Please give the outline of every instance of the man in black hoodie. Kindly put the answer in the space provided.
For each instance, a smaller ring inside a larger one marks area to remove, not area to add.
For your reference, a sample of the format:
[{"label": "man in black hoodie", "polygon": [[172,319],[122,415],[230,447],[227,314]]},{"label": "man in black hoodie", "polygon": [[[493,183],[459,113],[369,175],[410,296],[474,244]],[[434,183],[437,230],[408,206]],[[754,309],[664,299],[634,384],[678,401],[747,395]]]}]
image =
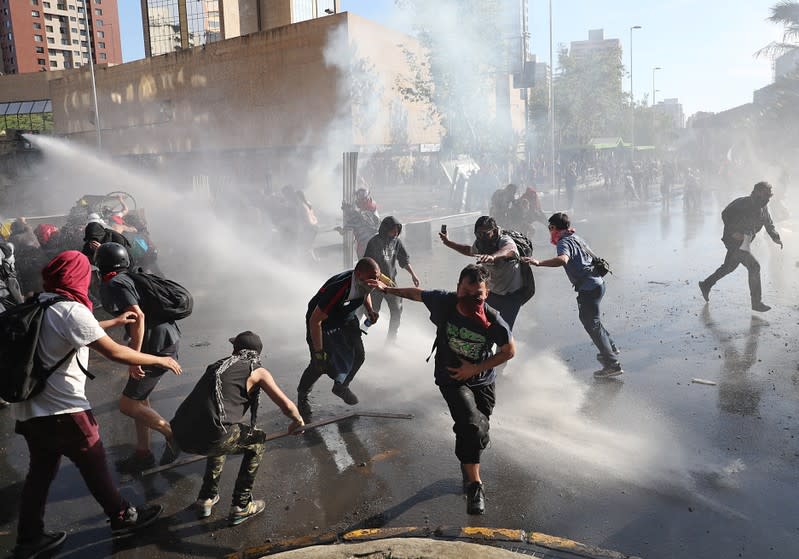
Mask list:
[{"label": "man in black hoodie", "polygon": [[[407,270],[411,277],[414,287],[419,287],[420,282],[410,263],[408,254],[399,236],[402,230],[402,224],[392,216],[388,216],[381,221],[378,233],[370,239],[366,247],[364,256],[373,259],[378,263],[381,273],[396,283],[397,266]],[[402,302],[400,298],[393,295],[386,295],[376,290],[372,294],[372,304],[374,312],[379,312],[384,298],[391,312],[387,342],[394,342],[399,328],[402,310]]]},{"label": "man in black hoodie", "polygon": [[762,302],[762,293],[759,263],[751,253],[749,245],[759,231],[764,227],[772,240],[782,248],[783,244],[770,216],[767,206],[773,194],[772,186],[767,182],[758,182],[750,195],[735,199],[722,212],[724,227],[722,241],[727,249],[727,253],[724,262],[715,272],[699,283],[700,290],[705,301],[709,300],[710,291],[717,281],[734,271],[742,263],[748,271],[752,310],[764,312],[771,308]]}]

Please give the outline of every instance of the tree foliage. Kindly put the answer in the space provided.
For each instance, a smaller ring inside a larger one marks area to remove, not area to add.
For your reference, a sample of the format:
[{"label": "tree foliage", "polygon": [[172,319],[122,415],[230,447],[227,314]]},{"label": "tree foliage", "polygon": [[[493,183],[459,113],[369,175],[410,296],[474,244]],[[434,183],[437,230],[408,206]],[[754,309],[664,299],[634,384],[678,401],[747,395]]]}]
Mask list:
[{"label": "tree foliage", "polygon": [[755,56],[762,56],[777,57],[788,52],[799,49],[799,2],[791,0],[780,0],[770,9],[771,13],[768,19],[772,23],[783,26],[784,30],[782,40],[773,42],[759,50]]},{"label": "tree foliage", "polygon": [[508,150],[517,141],[498,121],[496,114],[497,80],[508,79],[506,47],[503,41],[500,25],[501,12],[505,3],[500,0],[442,0],[434,3],[426,0],[396,0],[397,5],[415,15],[414,34],[424,50],[421,54],[406,48],[405,55],[411,74],[398,79],[395,88],[406,100],[428,105],[430,120],[440,122],[445,131],[442,149],[458,153],[496,152]]},{"label": "tree foliage", "polygon": [[621,87],[624,70],[619,49],[583,53],[579,56],[572,55],[563,47],[558,56],[558,71],[553,85],[554,89],[556,120],[557,130],[561,145],[568,144],[586,144],[591,138],[602,137],[629,136],[629,118],[625,118],[625,108],[629,107],[627,95],[623,92]]}]

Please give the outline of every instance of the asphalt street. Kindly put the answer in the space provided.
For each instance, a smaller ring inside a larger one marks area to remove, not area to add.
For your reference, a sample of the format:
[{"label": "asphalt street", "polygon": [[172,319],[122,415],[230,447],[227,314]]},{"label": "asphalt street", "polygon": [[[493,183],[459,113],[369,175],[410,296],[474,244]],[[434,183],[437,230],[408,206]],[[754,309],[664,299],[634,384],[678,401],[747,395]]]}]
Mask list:
[{"label": "asphalt street", "polygon": [[[768,314],[750,311],[745,271],[740,269],[720,282],[705,305],[696,283],[723,262],[719,209],[742,192],[706,193],[703,213],[685,217],[678,198],[666,214],[657,203],[609,206],[584,192],[573,215],[577,232],[614,266],[603,305],[603,321],[620,348],[625,374],[613,381],[594,381],[595,349],[578,321],[575,295],[561,269],[536,269],[537,294],[516,320],[517,357],[500,373],[491,444],[482,463],[488,510],[481,518],[466,515],[448,410],[433,382],[432,363],[425,363],[435,331],[422,304],[406,302],[398,346],[385,347],[386,316],[368,331],[366,363],[352,386],[362,403],[351,409],[330,393],[331,381],[321,378],[313,392],[314,420],[360,411],[414,414],[412,419],[354,418],[270,443],[253,494],[268,501],[265,513],[243,525],[229,529],[225,520],[239,458],[230,457],[221,488],[222,499],[208,520],[198,520],[191,508],[199,490],[203,461],[138,480],[121,479],[123,494],[134,502],[157,502],[166,506],[163,519],[142,534],[112,541],[106,520],[72,465],[64,461],[50,493],[45,525],[70,534],[58,557],[219,557],[269,542],[369,527],[488,526],[543,532],[645,558],[710,557],[792,558],[799,551],[799,410],[799,300],[799,226],[795,217],[778,224],[785,243],[783,252],[762,232],[751,248],[763,267],[764,301],[774,307]],[[170,263],[165,249],[162,268],[194,291],[195,314],[181,322],[183,375],[165,377],[151,401],[168,419],[207,365],[230,352],[228,338],[247,328],[260,333],[265,343],[265,365],[291,398],[307,359],[303,320],[306,302],[325,279],[343,267],[334,253],[315,263],[295,262],[287,250],[253,251],[231,236]],[[126,380],[125,369],[95,357],[90,366],[99,376],[87,386],[111,463],[132,449],[133,425],[117,411],[117,399]],[[0,411],[0,552],[13,548],[18,501],[28,462],[24,440],[15,434],[11,410]],[[431,251],[410,247],[412,262],[425,287],[454,289],[459,269],[470,260],[434,243]],[[289,422],[264,397],[258,425],[269,433],[283,431]],[[536,255],[547,258],[555,253],[543,230],[536,238]],[[464,227],[449,233],[465,243],[472,232]],[[154,449],[159,455],[164,441],[154,435]],[[410,285],[409,275],[400,271],[400,285]]]}]

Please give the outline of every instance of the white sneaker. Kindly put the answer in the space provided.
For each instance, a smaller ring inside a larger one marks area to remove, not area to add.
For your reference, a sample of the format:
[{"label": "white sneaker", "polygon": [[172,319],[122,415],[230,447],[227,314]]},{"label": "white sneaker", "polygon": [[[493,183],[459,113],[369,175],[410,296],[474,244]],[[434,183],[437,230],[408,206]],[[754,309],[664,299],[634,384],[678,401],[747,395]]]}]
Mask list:
[{"label": "white sneaker", "polygon": [[198,499],[195,503],[195,507],[197,511],[200,518],[206,518],[210,516],[212,511],[213,506],[219,501],[219,495],[215,495],[212,499]]}]

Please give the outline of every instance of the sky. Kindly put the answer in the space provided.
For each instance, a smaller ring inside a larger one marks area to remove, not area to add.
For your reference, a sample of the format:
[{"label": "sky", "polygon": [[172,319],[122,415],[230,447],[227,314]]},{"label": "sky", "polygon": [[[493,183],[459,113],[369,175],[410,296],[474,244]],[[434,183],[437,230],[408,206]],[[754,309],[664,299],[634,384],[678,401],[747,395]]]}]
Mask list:
[{"label": "sky", "polygon": [[[556,53],[558,45],[588,38],[588,29],[604,28],[606,38],[619,38],[622,42],[623,62],[628,71],[630,66],[630,27],[640,25],[642,29],[633,31],[633,81],[636,99],[640,101],[646,94],[651,102],[653,68],[662,67],[655,74],[656,99],[678,98],[683,105],[686,116],[701,111],[719,112],[751,101],[753,91],[772,81],[772,65],[770,59],[753,56],[758,49],[781,37],[782,29],[766,20],[774,0],[552,0],[553,40]],[[139,1],[123,0],[119,5],[122,36],[123,60],[127,62],[145,57]],[[529,0],[530,49],[542,62],[549,62],[548,0]],[[342,0],[342,9],[390,26],[395,8],[394,0]],[[630,91],[629,75],[625,80],[625,90]]]}]

